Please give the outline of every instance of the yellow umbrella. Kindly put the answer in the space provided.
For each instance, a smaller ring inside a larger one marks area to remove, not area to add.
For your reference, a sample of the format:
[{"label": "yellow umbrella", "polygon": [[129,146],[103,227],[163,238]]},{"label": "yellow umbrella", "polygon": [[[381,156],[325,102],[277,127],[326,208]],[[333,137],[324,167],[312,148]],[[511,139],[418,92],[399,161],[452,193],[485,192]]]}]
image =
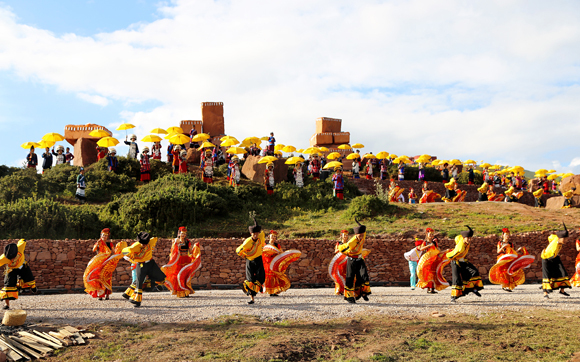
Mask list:
[{"label": "yellow umbrella", "polygon": [[237,147],[232,147],[227,150],[226,149],[226,153],[233,154],[244,154],[248,152],[243,148]]},{"label": "yellow umbrella", "polygon": [[158,136],[154,135],[147,135],[140,141],[145,142],[161,142],[162,140],[162,138]]},{"label": "yellow umbrella", "polygon": [[436,166],[440,165],[441,160],[435,159],[437,160],[433,160],[431,164],[434,166]]},{"label": "yellow umbrella", "polygon": [[165,130],[161,128],[156,128],[152,130],[151,129],[150,133],[161,134],[167,134],[170,133]]},{"label": "yellow umbrella", "polygon": [[169,138],[169,142],[173,144],[177,144],[180,145],[184,144],[190,141],[190,138],[187,136],[181,133],[178,133]]},{"label": "yellow umbrella", "polygon": [[427,154],[423,154],[419,157],[422,158],[426,158],[430,159],[431,157],[431,156]]},{"label": "yellow umbrella", "polygon": [[327,155],[327,159],[333,160],[334,159],[340,158],[341,156],[341,154],[337,152],[333,152]]},{"label": "yellow umbrella", "polygon": [[543,175],[542,174],[544,175],[550,172],[546,171],[548,170],[542,169],[540,169],[535,172],[535,173],[539,175]]},{"label": "yellow umbrella", "polygon": [[338,149],[345,150],[349,150],[353,148],[350,145],[346,144],[341,144],[343,145],[339,145],[338,148]]},{"label": "yellow umbrella", "polygon": [[201,148],[213,148],[216,146],[210,142],[207,141],[202,143]]},{"label": "yellow umbrella", "polygon": [[304,149],[299,149],[295,152],[299,153],[303,153],[304,151]]},{"label": "yellow umbrella", "polygon": [[365,147],[364,145],[360,143],[355,143],[357,144],[352,145],[352,148],[356,148],[359,149],[359,148],[361,149]]},{"label": "yellow umbrella", "polygon": [[263,137],[261,137],[260,140],[264,141],[268,141],[269,139],[269,137],[267,136]]},{"label": "yellow umbrella", "polygon": [[360,154],[356,153],[352,153],[346,156],[348,157],[345,157],[349,160],[354,160],[360,158]]},{"label": "yellow umbrella", "polygon": [[375,159],[376,157],[375,155],[368,153],[370,154],[365,154],[363,157],[363,158],[368,159]]},{"label": "yellow umbrella", "polygon": [[572,173],[566,173],[562,175],[562,179],[573,176],[575,175]]},{"label": "yellow umbrella", "polygon": [[237,140],[233,139],[227,139],[222,142],[221,142],[220,146],[227,147],[233,146],[239,143]]},{"label": "yellow umbrella", "polygon": [[286,146],[281,150],[284,152],[289,153],[297,151],[295,150],[297,149],[293,146],[289,145],[287,146]]},{"label": "yellow umbrella", "polygon": [[275,151],[274,154],[282,156],[282,151],[278,150],[279,151]]},{"label": "yellow umbrella", "polygon": [[344,165],[340,162],[336,161],[333,161],[328,163],[322,168],[325,169],[329,169],[337,167],[341,167]]},{"label": "yellow umbrella", "polygon": [[549,175],[547,179],[549,180],[553,180],[559,177],[561,177],[557,174],[551,174],[553,175]]},{"label": "yellow umbrella", "polygon": [[291,157],[286,160],[285,164],[295,164],[299,162],[304,162],[304,159],[300,157]]},{"label": "yellow umbrella", "polygon": [[469,160],[464,161],[464,164],[476,164],[477,162],[473,160],[469,159]]},{"label": "yellow umbrella", "polygon": [[[135,128],[135,126],[131,124],[127,123],[123,123],[125,124],[121,124],[116,130],[125,130],[126,132],[126,137],[127,135],[127,130],[130,129]],[[99,137],[107,137],[105,136],[96,136]]]},{"label": "yellow umbrella", "polygon": [[191,139],[192,141],[193,142],[203,142],[210,138],[210,135],[209,135],[205,133],[201,133],[196,135]]},{"label": "yellow umbrella", "polygon": [[257,162],[261,164],[266,163],[273,162],[278,160],[278,158],[273,156],[267,156],[263,157]]},{"label": "yellow umbrella", "polygon": [[43,140],[42,140],[38,142],[40,148],[44,148],[49,147],[49,148],[53,146],[54,146],[55,142],[51,142]]},{"label": "yellow umbrella", "polygon": [[385,159],[389,157],[389,153],[384,151],[382,151],[380,152],[376,155],[377,160],[378,159]]},{"label": "yellow umbrella", "polygon": [[61,141],[65,140],[64,139],[64,137],[58,133],[46,133],[42,138],[42,140],[49,142],[53,142],[53,143]]},{"label": "yellow umbrella", "polygon": [[480,165],[479,166],[479,167],[484,168],[488,168],[492,166],[492,165],[488,163],[484,163]]},{"label": "yellow umbrella", "polygon": [[319,150],[322,152],[329,152],[329,149],[327,147],[321,146],[323,147],[319,147]]},{"label": "yellow umbrella", "polygon": [[452,165],[462,165],[462,162],[461,161],[457,159],[454,159],[449,162]]},{"label": "yellow umbrella", "polygon": [[184,132],[182,128],[180,127],[175,126],[173,127],[169,127],[167,130],[168,133],[174,133],[183,134]]},{"label": "yellow umbrella", "polygon": [[120,143],[119,142],[116,138],[110,137],[104,137],[100,139],[97,143],[98,146],[103,147],[113,147]]},{"label": "yellow umbrella", "polygon": [[318,153],[320,152],[318,148],[314,147],[310,147],[306,149],[301,153],[308,154],[313,154]]},{"label": "yellow umbrella", "polygon": [[172,137],[176,135],[178,135],[178,133],[170,133],[163,138],[168,140]]},{"label": "yellow umbrella", "polygon": [[281,150],[286,146],[283,144],[276,144],[274,150],[277,151]]},{"label": "yellow umbrella", "polygon": [[261,143],[261,139],[257,137],[247,137],[241,142],[246,142],[250,144],[254,143],[258,144]]},{"label": "yellow umbrella", "polygon": [[554,169],[550,170],[549,169],[548,173],[552,173],[556,172],[556,170],[552,170]]},{"label": "yellow umbrella", "polygon": [[30,149],[32,147],[37,148],[41,147],[41,145],[35,142],[27,142],[21,145],[21,147],[25,149]]},{"label": "yellow umbrella", "polygon": [[98,138],[106,137],[110,137],[111,135],[106,131],[102,129],[95,129],[89,133],[90,136]]},{"label": "yellow umbrella", "polygon": [[388,157],[392,159],[394,159],[398,157],[396,154],[390,154]]},{"label": "yellow umbrella", "polygon": [[220,141],[232,140],[236,141],[236,144],[240,142],[234,137],[232,136],[224,136],[220,138]]}]

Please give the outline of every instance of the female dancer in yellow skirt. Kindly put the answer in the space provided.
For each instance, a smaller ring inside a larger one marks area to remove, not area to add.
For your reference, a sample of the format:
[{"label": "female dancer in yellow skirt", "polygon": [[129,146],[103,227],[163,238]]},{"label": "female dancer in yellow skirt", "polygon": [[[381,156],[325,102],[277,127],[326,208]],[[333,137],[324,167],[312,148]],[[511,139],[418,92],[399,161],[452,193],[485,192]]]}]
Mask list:
[{"label": "female dancer in yellow skirt", "polygon": [[301,255],[301,252],[297,250],[290,250],[283,252],[280,245],[277,241],[277,232],[271,229],[269,236],[269,243],[263,247],[262,255],[264,268],[266,277],[263,287],[263,291],[271,296],[276,296],[290,288],[291,284],[289,279],[285,272],[291,263],[299,259]]},{"label": "female dancer in yellow skirt", "polygon": [[168,264],[163,266],[161,270],[165,273],[166,277],[165,284],[170,291],[179,298],[189,297],[194,291],[191,286],[191,280],[197,271],[201,268],[200,247],[199,243],[193,244],[187,237],[187,231],[186,227],[180,227],[178,233],[178,237],[173,241],[170,253],[170,259]]},{"label": "female dancer in yellow skirt", "polygon": [[[501,284],[503,291],[512,292],[515,287],[525,282],[525,274],[523,269],[529,267],[536,258],[529,254],[525,247],[520,247],[516,251],[513,244],[510,240],[510,231],[506,228],[502,228],[502,240],[497,245],[497,251],[498,255],[496,264],[490,268],[489,279],[492,284]],[[518,255],[518,251],[522,251],[522,255]]]}]

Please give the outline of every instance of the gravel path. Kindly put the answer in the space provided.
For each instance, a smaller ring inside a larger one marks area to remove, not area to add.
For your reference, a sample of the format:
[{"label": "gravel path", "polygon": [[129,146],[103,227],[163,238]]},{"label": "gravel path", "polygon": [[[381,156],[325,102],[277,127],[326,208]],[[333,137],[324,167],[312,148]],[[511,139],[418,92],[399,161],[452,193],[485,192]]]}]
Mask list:
[{"label": "gravel path", "polygon": [[171,323],[210,319],[224,315],[241,314],[259,316],[262,320],[277,321],[290,319],[319,320],[347,317],[353,317],[360,313],[370,314],[378,313],[396,316],[427,316],[434,312],[446,314],[463,313],[473,315],[480,315],[508,310],[521,312],[541,308],[576,311],[580,310],[580,293],[573,289],[569,298],[554,292],[549,300],[544,299],[538,285],[521,285],[512,293],[502,291],[499,285],[485,286],[481,298],[472,295],[462,298],[455,304],[450,304],[450,290],[446,289],[435,295],[431,295],[420,289],[412,291],[407,287],[373,287],[369,302],[361,301],[355,305],[346,303],[342,297],[335,296],[332,288],[310,289],[291,289],[277,298],[259,294],[255,305],[246,304],[249,299],[239,290],[207,290],[197,291],[191,298],[177,299],[166,292],[144,293],[142,308],[135,308],[118,293],[114,293],[110,301],[98,301],[85,294],[63,294],[59,295],[21,296],[19,300],[12,302],[12,309],[26,309],[31,320],[56,323],[85,324],[110,321]]}]

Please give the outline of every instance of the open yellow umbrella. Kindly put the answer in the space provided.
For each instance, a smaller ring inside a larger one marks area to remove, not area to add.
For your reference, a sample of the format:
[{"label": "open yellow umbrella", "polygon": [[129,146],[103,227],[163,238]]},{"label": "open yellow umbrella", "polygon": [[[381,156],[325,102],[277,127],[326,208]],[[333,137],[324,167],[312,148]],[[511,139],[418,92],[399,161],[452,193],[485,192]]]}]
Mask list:
[{"label": "open yellow umbrella", "polygon": [[303,153],[304,151],[304,149],[299,149],[295,152],[299,153]]},{"label": "open yellow umbrella", "polygon": [[161,142],[162,140],[162,138],[158,136],[154,135],[147,135],[140,141],[145,142]]},{"label": "open yellow umbrella", "polygon": [[352,148],[359,149],[361,149],[365,147],[363,144],[359,143],[354,143],[356,144],[352,145]]},{"label": "open yellow umbrella", "polygon": [[37,148],[41,147],[41,145],[35,142],[26,142],[21,145],[22,148],[26,149],[30,149],[32,147]]},{"label": "open yellow umbrella", "polygon": [[183,134],[184,132],[182,128],[180,127],[175,126],[173,127],[169,127],[167,130],[168,133],[174,133]]},{"label": "open yellow umbrella", "polygon": [[261,137],[260,140],[264,141],[268,141],[269,139],[269,137],[267,136],[263,137]]},{"label": "open yellow umbrella", "polygon": [[337,152],[333,152],[327,155],[327,159],[333,160],[341,157],[341,154]]},{"label": "open yellow umbrella", "polygon": [[273,162],[278,160],[278,158],[273,156],[267,156],[263,157],[257,162],[261,164],[266,163]]},{"label": "open yellow umbrella", "polygon": [[231,136],[224,136],[220,138],[220,141],[232,140],[236,141],[236,145],[238,143],[240,143],[235,137]]},{"label": "open yellow umbrella", "polygon": [[40,148],[44,148],[49,147],[49,148],[53,146],[54,146],[55,142],[42,140],[38,142]]},{"label": "open yellow umbrella", "polygon": [[[127,130],[135,128],[135,126],[131,124],[127,123],[124,123],[122,124],[115,129],[118,130],[125,130],[126,132],[126,137],[127,135]],[[107,137],[105,136],[100,136],[101,137]],[[96,136],[96,137],[100,137],[98,136]]]},{"label": "open yellow umbrella", "polygon": [[202,143],[201,148],[213,148],[216,146],[210,142],[207,141]]},{"label": "open yellow umbrella", "polygon": [[557,175],[559,174],[554,174],[550,175],[546,178],[549,180],[553,180],[561,176]]},{"label": "open yellow umbrella", "polygon": [[169,140],[170,138],[176,135],[178,135],[178,133],[170,133],[168,134],[163,138]]},{"label": "open yellow umbrella", "polygon": [[108,136],[109,137],[104,137],[97,141],[97,145],[101,147],[113,147],[120,143],[119,142],[116,138]]},{"label": "open yellow umbrella", "polygon": [[237,140],[233,139],[227,139],[222,142],[221,142],[220,146],[227,147],[233,146],[239,143]]},{"label": "open yellow umbrella", "polygon": [[158,128],[154,128],[154,129],[150,131],[150,133],[159,134],[167,134],[170,133],[165,130],[166,129]]},{"label": "open yellow umbrella", "polygon": [[462,165],[462,162],[461,161],[457,159],[454,159],[449,162],[452,165]]},{"label": "open yellow umbrella", "polygon": [[385,159],[389,157],[389,153],[384,151],[382,151],[380,152],[376,155],[377,160],[378,159]]},{"label": "open yellow umbrella", "polygon": [[191,139],[193,143],[194,142],[203,142],[212,137],[209,135],[205,133],[200,133],[196,135]]},{"label": "open yellow umbrella", "polygon": [[304,161],[304,159],[300,157],[291,157],[286,160],[285,164],[293,164],[293,165],[299,162],[303,163]]},{"label": "open yellow umbrella", "polygon": [[341,167],[344,165],[340,162],[337,161],[333,161],[328,163],[322,168],[325,169],[331,169],[337,167]]},{"label": "open yellow umbrella", "polygon": [[276,151],[274,153],[275,155],[279,155],[282,156],[283,155],[281,150]]},{"label": "open yellow umbrella", "polygon": [[276,144],[274,150],[277,151],[281,150],[286,146],[283,144]]},{"label": "open yellow umbrella", "polygon": [[562,179],[573,176],[575,175],[572,173],[566,173],[562,175]]},{"label": "open yellow umbrella", "polygon": [[181,145],[189,142],[190,140],[190,138],[182,133],[178,133],[169,138],[169,142],[173,144]]},{"label": "open yellow umbrella", "polygon": [[356,153],[352,153],[346,156],[348,157],[345,157],[349,160],[354,160],[360,158],[360,154]]},{"label": "open yellow umbrella", "polygon": [[251,145],[253,143],[259,144],[261,143],[261,139],[258,137],[247,137],[241,142],[246,142]]},{"label": "open yellow umbrella", "polygon": [[390,159],[394,159],[398,157],[396,154],[391,154],[388,156]]},{"label": "open yellow umbrella", "polygon": [[341,144],[343,145],[339,145],[338,148],[338,149],[345,150],[349,150],[353,148],[350,145],[346,144]]},{"label": "open yellow umbrella", "polygon": [[49,142],[53,142],[53,143],[61,141],[65,140],[64,139],[64,137],[58,133],[46,133],[42,138],[42,140]]},{"label": "open yellow umbrella", "polygon": [[375,155],[368,153],[370,154],[365,154],[363,157],[363,158],[368,159],[375,159],[376,157]]},{"label": "open yellow umbrella", "polygon": [[492,166],[492,165],[488,163],[484,163],[480,165],[479,166],[479,167],[487,169],[488,168]]},{"label": "open yellow umbrella", "polygon": [[293,146],[289,145],[282,148],[282,151],[288,153],[295,152],[296,150],[297,149]]},{"label": "open yellow umbrella", "polygon": [[469,160],[464,161],[464,164],[476,164],[477,162],[473,160],[469,159]]},{"label": "open yellow umbrella", "polygon": [[320,152],[318,148],[314,147],[310,147],[306,149],[301,153],[308,154],[316,154]]},{"label": "open yellow umbrella", "polygon": [[435,159],[437,160],[433,160],[431,164],[434,166],[436,166],[440,165],[441,160]]},{"label": "open yellow umbrella", "polygon": [[535,172],[535,173],[539,175],[544,175],[548,173],[550,173],[545,169],[540,169]]},{"label": "open yellow umbrella", "polygon": [[549,173],[553,173],[557,171],[552,169],[547,172]]},{"label": "open yellow umbrella", "polygon": [[112,135],[106,131],[102,129],[96,129],[92,131],[88,134],[92,137],[98,138],[109,137]]},{"label": "open yellow umbrella", "polygon": [[319,150],[322,152],[329,152],[329,149],[327,147],[321,146],[323,147],[319,147]]},{"label": "open yellow umbrella", "polygon": [[226,153],[233,154],[244,154],[248,152],[243,148],[237,147],[232,147],[228,149],[227,148]]}]

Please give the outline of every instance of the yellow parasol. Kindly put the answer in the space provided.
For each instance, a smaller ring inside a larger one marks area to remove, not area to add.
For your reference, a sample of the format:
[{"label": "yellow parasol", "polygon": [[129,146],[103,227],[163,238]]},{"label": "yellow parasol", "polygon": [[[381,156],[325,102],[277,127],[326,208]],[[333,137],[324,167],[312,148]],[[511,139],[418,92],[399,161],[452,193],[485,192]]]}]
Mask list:
[{"label": "yellow parasol", "polygon": [[553,180],[561,176],[557,175],[559,174],[554,174],[550,175],[546,178],[549,180]]},{"label": "yellow parasol", "polygon": [[479,167],[487,169],[488,168],[492,166],[492,165],[488,163],[484,163],[480,165],[479,166]]},{"label": "yellow parasol", "polygon": [[354,160],[360,158],[360,154],[356,153],[352,153],[346,156],[348,157],[345,157],[349,160]]},{"label": "yellow parasol", "polygon": [[232,139],[227,139],[222,142],[221,142],[220,146],[226,147],[230,147],[240,143],[236,141],[238,140]]},{"label": "yellow parasol", "polygon": [[234,137],[232,136],[224,136],[220,138],[220,142],[221,140],[222,142],[228,140],[235,140],[237,144],[238,143],[240,142]]},{"label": "yellow parasol", "polygon": [[180,127],[175,126],[173,127],[169,127],[167,130],[168,133],[174,133],[183,134],[184,132],[182,128]]},{"label": "yellow parasol", "polygon": [[203,142],[212,137],[209,135],[205,133],[201,133],[196,135],[191,139],[193,143],[194,142]]},{"label": "yellow parasol", "polygon": [[318,148],[314,147],[310,147],[306,149],[301,153],[308,154],[316,154],[320,152]]},{"label": "yellow parasol", "polygon": [[553,173],[558,171],[552,169],[547,172],[549,173]]},{"label": "yellow parasol", "polygon": [[177,144],[180,145],[184,144],[190,141],[190,138],[187,136],[181,133],[178,133],[169,138],[169,142],[173,144]]},{"label": "yellow parasol", "polygon": [[357,144],[352,145],[352,148],[361,149],[365,147],[364,145],[360,143],[355,143]]},{"label": "yellow parasol", "polygon": [[49,142],[52,142],[53,144],[56,142],[63,141],[64,139],[64,137],[58,133],[46,133],[42,138],[42,140]]},{"label": "yellow parasol", "polygon": [[462,165],[462,162],[461,161],[457,159],[454,159],[449,162],[452,165]]},{"label": "yellow parasol", "polygon": [[25,149],[29,149],[33,147],[36,148],[38,148],[42,146],[38,143],[34,142],[27,142],[21,145],[21,147]]},{"label": "yellow parasol", "polygon": [[363,157],[363,158],[368,159],[375,159],[376,157],[375,155],[368,153],[370,154],[365,154]]},{"label": "yellow parasol", "polygon": [[286,160],[285,164],[290,164],[294,165],[299,162],[302,163],[304,162],[304,159],[300,157],[291,157]]},{"label": "yellow parasol", "polygon": [[550,173],[545,169],[540,169],[536,171],[535,174],[542,175],[546,175],[544,174]]},{"label": "yellow parasol", "polygon": [[98,138],[109,137],[112,135],[106,131],[102,129],[96,129],[92,131],[88,134],[92,137]]},{"label": "yellow parasol", "polygon": [[261,164],[277,161],[278,159],[279,158],[272,156],[264,156],[266,157],[263,157],[257,162]]},{"label": "yellow parasol", "polygon": [[269,136],[264,136],[266,137],[261,137],[260,140],[264,141],[268,141],[269,140]]},{"label": "yellow parasol", "polygon": [[325,169],[331,169],[337,167],[341,167],[344,165],[340,162],[337,161],[333,161],[328,163],[322,168]]},{"label": "yellow parasol", "polygon": [[327,147],[321,146],[323,147],[319,147],[319,150],[322,152],[329,152],[329,149]]},{"label": "yellow parasol", "polygon": [[295,150],[297,149],[293,146],[289,145],[287,146],[286,146],[281,150],[284,152],[289,153],[297,151]]},{"label": "yellow parasol", "polygon": [[140,141],[145,142],[161,142],[162,140],[162,138],[158,136],[154,135],[147,135]]},{"label": "yellow parasol", "polygon": [[376,155],[377,160],[378,159],[385,159],[389,157],[389,153],[384,151],[382,151],[380,152]]},{"label": "yellow parasol", "polygon": [[341,157],[341,154],[337,152],[333,152],[327,155],[327,159],[333,160]]},{"label": "yellow parasol", "polygon": [[278,151],[283,149],[286,146],[283,144],[278,144],[276,145],[275,146],[274,151]]},{"label": "yellow parasol", "polygon": [[469,160],[464,161],[464,164],[476,164],[477,162],[473,160],[469,159]]},{"label": "yellow parasol", "polygon": [[109,137],[104,137],[100,139],[97,143],[98,146],[103,147],[113,147],[120,143],[119,142],[116,138],[108,136]]},{"label": "yellow parasol", "polygon": [[[115,129],[118,130],[125,130],[126,132],[126,137],[127,135],[127,130],[135,128],[135,126],[131,124],[127,123],[124,123],[120,125]],[[107,137],[105,136],[96,136],[99,137]]]},{"label": "yellow parasol", "polygon": [[49,147],[49,148],[53,146],[54,146],[55,142],[51,142],[43,140],[42,140],[38,142],[40,148],[44,148]]},{"label": "yellow parasol", "polygon": [[228,149],[227,148],[226,153],[233,154],[244,154],[248,152],[243,148],[237,147],[232,147]]},{"label": "yellow parasol", "polygon": [[350,145],[346,144],[341,144],[343,145],[339,145],[338,148],[338,149],[345,150],[349,150],[353,148]]},{"label": "yellow parasol", "polygon": [[247,137],[242,141],[243,143],[246,142],[251,145],[253,143],[259,144],[261,143],[261,139],[258,137]]},{"label": "yellow parasol", "polygon": [[395,154],[390,154],[388,157],[388,158],[393,159],[397,158],[398,156]]},{"label": "yellow parasol", "polygon": [[572,173],[566,173],[562,175],[562,180],[565,178],[570,177],[575,175]]},{"label": "yellow parasol", "polygon": [[178,135],[178,133],[170,133],[163,138],[168,140],[172,137],[176,135]]},{"label": "yellow parasol", "polygon": [[201,148],[213,148],[216,146],[210,142],[207,141],[202,143]]},{"label": "yellow parasol", "polygon": [[304,149],[299,149],[295,152],[299,153],[303,153],[304,151]]},{"label": "yellow parasol", "polygon": [[167,134],[170,133],[165,130],[161,128],[156,128],[152,130],[151,129],[150,133],[159,134]]}]

